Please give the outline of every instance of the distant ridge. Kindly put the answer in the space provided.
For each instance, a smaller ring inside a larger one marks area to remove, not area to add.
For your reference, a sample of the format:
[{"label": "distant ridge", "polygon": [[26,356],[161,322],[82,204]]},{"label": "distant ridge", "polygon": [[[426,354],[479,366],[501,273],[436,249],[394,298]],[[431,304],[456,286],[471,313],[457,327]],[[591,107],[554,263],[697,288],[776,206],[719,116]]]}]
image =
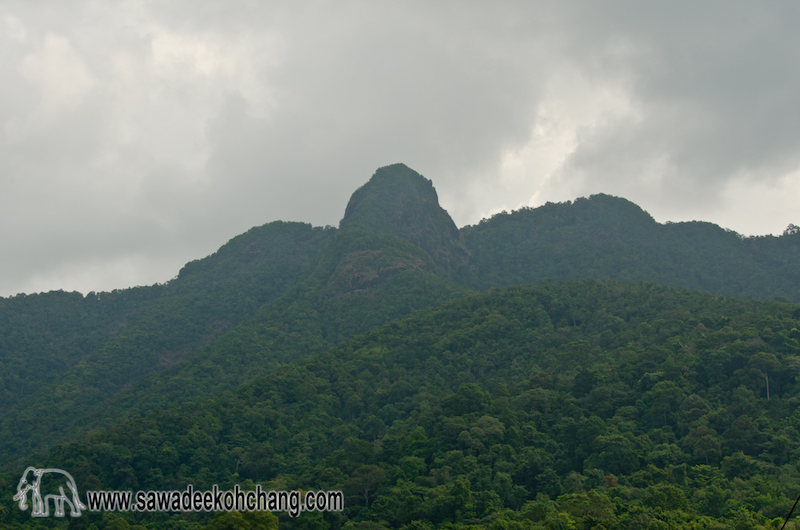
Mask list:
[{"label": "distant ridge", "polygon": [[545,280],[610,279],[628,282],[651,281],[672,287],[697,289],[720,295],[770,299],[778,296],[800,303],[800,234],[790,231],[783,235],[745,238],[711,223],[697,222],[660,224],[637,205],[624,199],[602,194],[563,203],[549,203],[537,208],[525,208],[515,212],[498,214],[475,225],[462,228],[461,232],[472,255],[471,267],[474,274],[469,284],[478,289],[500,286],[540,283]]},{"label": "distant ridge", "polygon": [[274,368],[328,349],[355,335],[419,310],[494,287],[541,283],[548,280],[607,279],[630,283],[649,282],[721,295],[767,299],[780,297],[800,303],[800,233],[791,230],[779,237],[743,238],[708,222],[661,224],[628,200],[602,195],[501,214],[459,230],[440,204],[432,182],[401,163],[380,168],[352,195],[338,229],[279,221],[255,228],[232,239],[211,256],[188,263],[168,284],[87,295],[56,293],[0,298],[0,455],[7,462],[133,413],[219,394]]}]

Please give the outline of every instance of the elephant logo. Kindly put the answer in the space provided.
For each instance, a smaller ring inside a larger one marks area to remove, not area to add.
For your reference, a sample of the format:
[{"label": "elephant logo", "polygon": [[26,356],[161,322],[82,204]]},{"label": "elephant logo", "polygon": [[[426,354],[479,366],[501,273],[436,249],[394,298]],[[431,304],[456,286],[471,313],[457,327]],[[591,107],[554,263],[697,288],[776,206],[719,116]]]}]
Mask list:
[{"label": "elephant logo", "polygon": [[[49,517],[49,503],[52,498],[56,517],[61,517],[65,516],[64,507],[65,502],[70,508],[70,516],[77,517],[81,515],[81,509],[86,509],[85,505],[80,501],[78,491],[73,477],[68,473],[59,469],[39,469],[29,466],[25,471],[18,485],[16,494],[12,499],[19,502],[19,506],[22,511],[27,510],[27,492],[31,491],[32,517]],[[71,494],[71,500],[65,491],[65,487]]]}]

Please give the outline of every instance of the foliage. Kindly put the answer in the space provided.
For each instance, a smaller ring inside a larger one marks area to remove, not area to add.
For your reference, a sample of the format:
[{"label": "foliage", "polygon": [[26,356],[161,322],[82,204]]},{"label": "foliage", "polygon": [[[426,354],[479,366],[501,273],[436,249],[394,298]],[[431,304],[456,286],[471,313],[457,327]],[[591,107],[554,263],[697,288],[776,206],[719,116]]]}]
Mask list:
[{"label": "foliage", "polygon": [[27,455],[38,446],[55,439],[66,430],[71,433],[118,417],[123,406],[130,410],[130,402],[110,409],[106,401],[122,390],[179,364],[218,337],[251,317],[263,306],[277,299],[309,271],[322,247],[326,245],[335,230],[314,228],[307,224],[275,222],[249,231],[233,239],[212,256],[187,264],[177,278],[167,284],[83,296],[78,293],[55,292],[0,299],[0,390],[4,405],[0,418],[0,455],[7,459]]},{"label": "foliage", "polygon": [[767,236],[746,238],[707,222],[658,223],[636,205],[621,198],[600,194],[566,203],[548,203],[538,208],[526,208],[510,213],[504,212],[462,229],[464,239],[472,255],[472,275],[464,280],[479,289],[518,284],[536,284],[546,279],[565,280],[590,278],[619,280],[627,282],[652,281],[673,287],[697,289],[721,295],[766,299],[781,297],[800,303],[800,232],[788,229],[781,237]]},{"label": "foliage", "polygon": [[[336,529],[363,524],[396,527],[421,524],[533,528],[768,527],[772,518],[784,516],[799,491],[797,470],[800,385],[793,370],[771,373],[771,399],[767,401],[762,371],[751,362],[765,352],[790,367],[800,352],[800,344],[775,337],[788,336],[800,325],[800,307],[788,303],[743,301],[643,284],[585,281],[506,289],[460,299],[387,324],[324,353],[276,369],[220,396],[153,412],[56,449],[41,465],[65,466],[80,484],[99,489],[176,489],[261,483],[265,488],[339,489],[346,493],[346,514],[324,514],[318,519],[280,515],[281,526],[300,527],[314,520]],[[138,516],[130,522],[161,529],[169,519]],[[8,524],[26,520],[17,509],[5,517]]]},{"label": "foliage", "polygon": [[[221,486],[340,489],[348,496],[346,513],[281,516],[280,525],[301,528],[767,528],[789,509],[798,492],[800,357],[800,309],[787,300],[800,301],[800,233],[793,224],[779,237],[745,238],[705,222],[659,224],[631,202],[604,195],[501,214],[458,231],[428,180],[401,164],[382,168],[352,196],[339,229],[276,221],[235,237],[210,257],[189,263],[167,284],[86,295],[58,292],[0,298],[0,470],[0,528],[67,526],[65,522],[33,521],[11,505],[12,487],[25,465],[67,467],[84,489],[176,489]],[[275,527],[278,520],[266,514],[164,514],[91,514],[69,522],[70,530],[188,530]],[[714,294],[768,299],[772,302],[716,298]],[[538,285],[497,290],[517,283]]]}]

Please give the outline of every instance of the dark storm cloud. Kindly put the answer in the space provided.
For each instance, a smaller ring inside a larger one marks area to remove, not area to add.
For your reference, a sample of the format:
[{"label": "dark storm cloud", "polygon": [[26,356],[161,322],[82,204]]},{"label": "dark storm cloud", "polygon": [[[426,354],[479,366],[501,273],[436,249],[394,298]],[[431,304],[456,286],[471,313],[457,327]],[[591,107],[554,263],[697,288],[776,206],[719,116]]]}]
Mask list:
[{"label": "dark storm cloud", "polygon": [[752,173],[762,178],[779,178],[783,173],[797,169],[800,155],[797,124],[800,110],[795,102],[800,79],[800,42],[792,33],[799,14],[796,4],[777,5],[692,4],[667,4],[631,5],[627,13],[595,11],[581,26],[596,39],[606,35],[624,35],[631,50],[627,67],[631,74],[631,96],[640,109],[642,120],[636,124],[624,123],[625,130],[603,130],[576,153],[575,164],[587,170],[609,158],[630,151],[645,161],[660,154],[665,155],[678,174],[673,176],[688,186],[718,185],[724,180],[742,174]]},{"label": "dark storm cloud", "polygon": [[307,198],[317,185],[318,198],[304,213],[293,200],[285,216],[304,214],[304,219],[336,223],[349,194],[379,166],[401,160],[443,183],[443,172],[457,173],[468,168],[491,168],[499,150],[509,143],[527,136],[539,82],[535,70],[521,69],[515,56],[521,43],[502,35],[510,21],[492,21],[497,27],[481,27],[479,14],[465,14],[455,7],[438,12],[418,13],[352,5],[349,9],[322,10],[285,26],[283,36],[288,42],[282,64],[270,73],[270,83],[278,105],[261,118],[250,118],[246,100],[230,97],[211,127],[211,170],[217,175],[242,175],[259,185]]},{"label": "dark storm cloud", "polygon": [[166,281],[188,260],[201,257],[249,227],[278,219],[337,225],[349,195],[380,166],[402,161],[434,180],[442,202],[460,226],[496,211],[600,192],[614,193],[634,200],[661,220],[705,219],[748,233],[778,232],[789,222],[800,222],[800,115],[794,100],[800,90],[798,10],[792,3],[564,3],[366,2],[246,3],[176,2],[119,3],[8,2],[0,5],[0,210],[0,294],[55,288],[90,290]]}]

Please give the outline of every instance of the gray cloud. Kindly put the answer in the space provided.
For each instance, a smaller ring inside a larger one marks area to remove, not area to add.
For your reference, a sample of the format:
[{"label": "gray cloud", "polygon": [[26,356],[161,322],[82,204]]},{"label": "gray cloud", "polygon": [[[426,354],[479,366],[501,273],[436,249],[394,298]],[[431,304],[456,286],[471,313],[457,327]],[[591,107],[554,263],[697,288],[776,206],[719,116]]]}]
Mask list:
[{"label": "gray cloud", "polygon": [[336,225],[351,192],[380,166],[401,161],[433,179],[443,204],[461,226],[497,211],[600,192],[614,193],[633,200],[662,220],[707,219],[748,234],[778,232],[790,222],[800,222],[800,111],[793,100],[800,90],[798,9],[793,3],[679,3],[659,4],[542,2],[486,4],[457,2],[384,4],[372,2],[231,3],[193,1],[161,3],[5,2],[0,7],[0,200],[0,295],[60,288],[87,291],[166,281],[188,260],[207,255],[231,237],[255,225],[279,219]]}]

